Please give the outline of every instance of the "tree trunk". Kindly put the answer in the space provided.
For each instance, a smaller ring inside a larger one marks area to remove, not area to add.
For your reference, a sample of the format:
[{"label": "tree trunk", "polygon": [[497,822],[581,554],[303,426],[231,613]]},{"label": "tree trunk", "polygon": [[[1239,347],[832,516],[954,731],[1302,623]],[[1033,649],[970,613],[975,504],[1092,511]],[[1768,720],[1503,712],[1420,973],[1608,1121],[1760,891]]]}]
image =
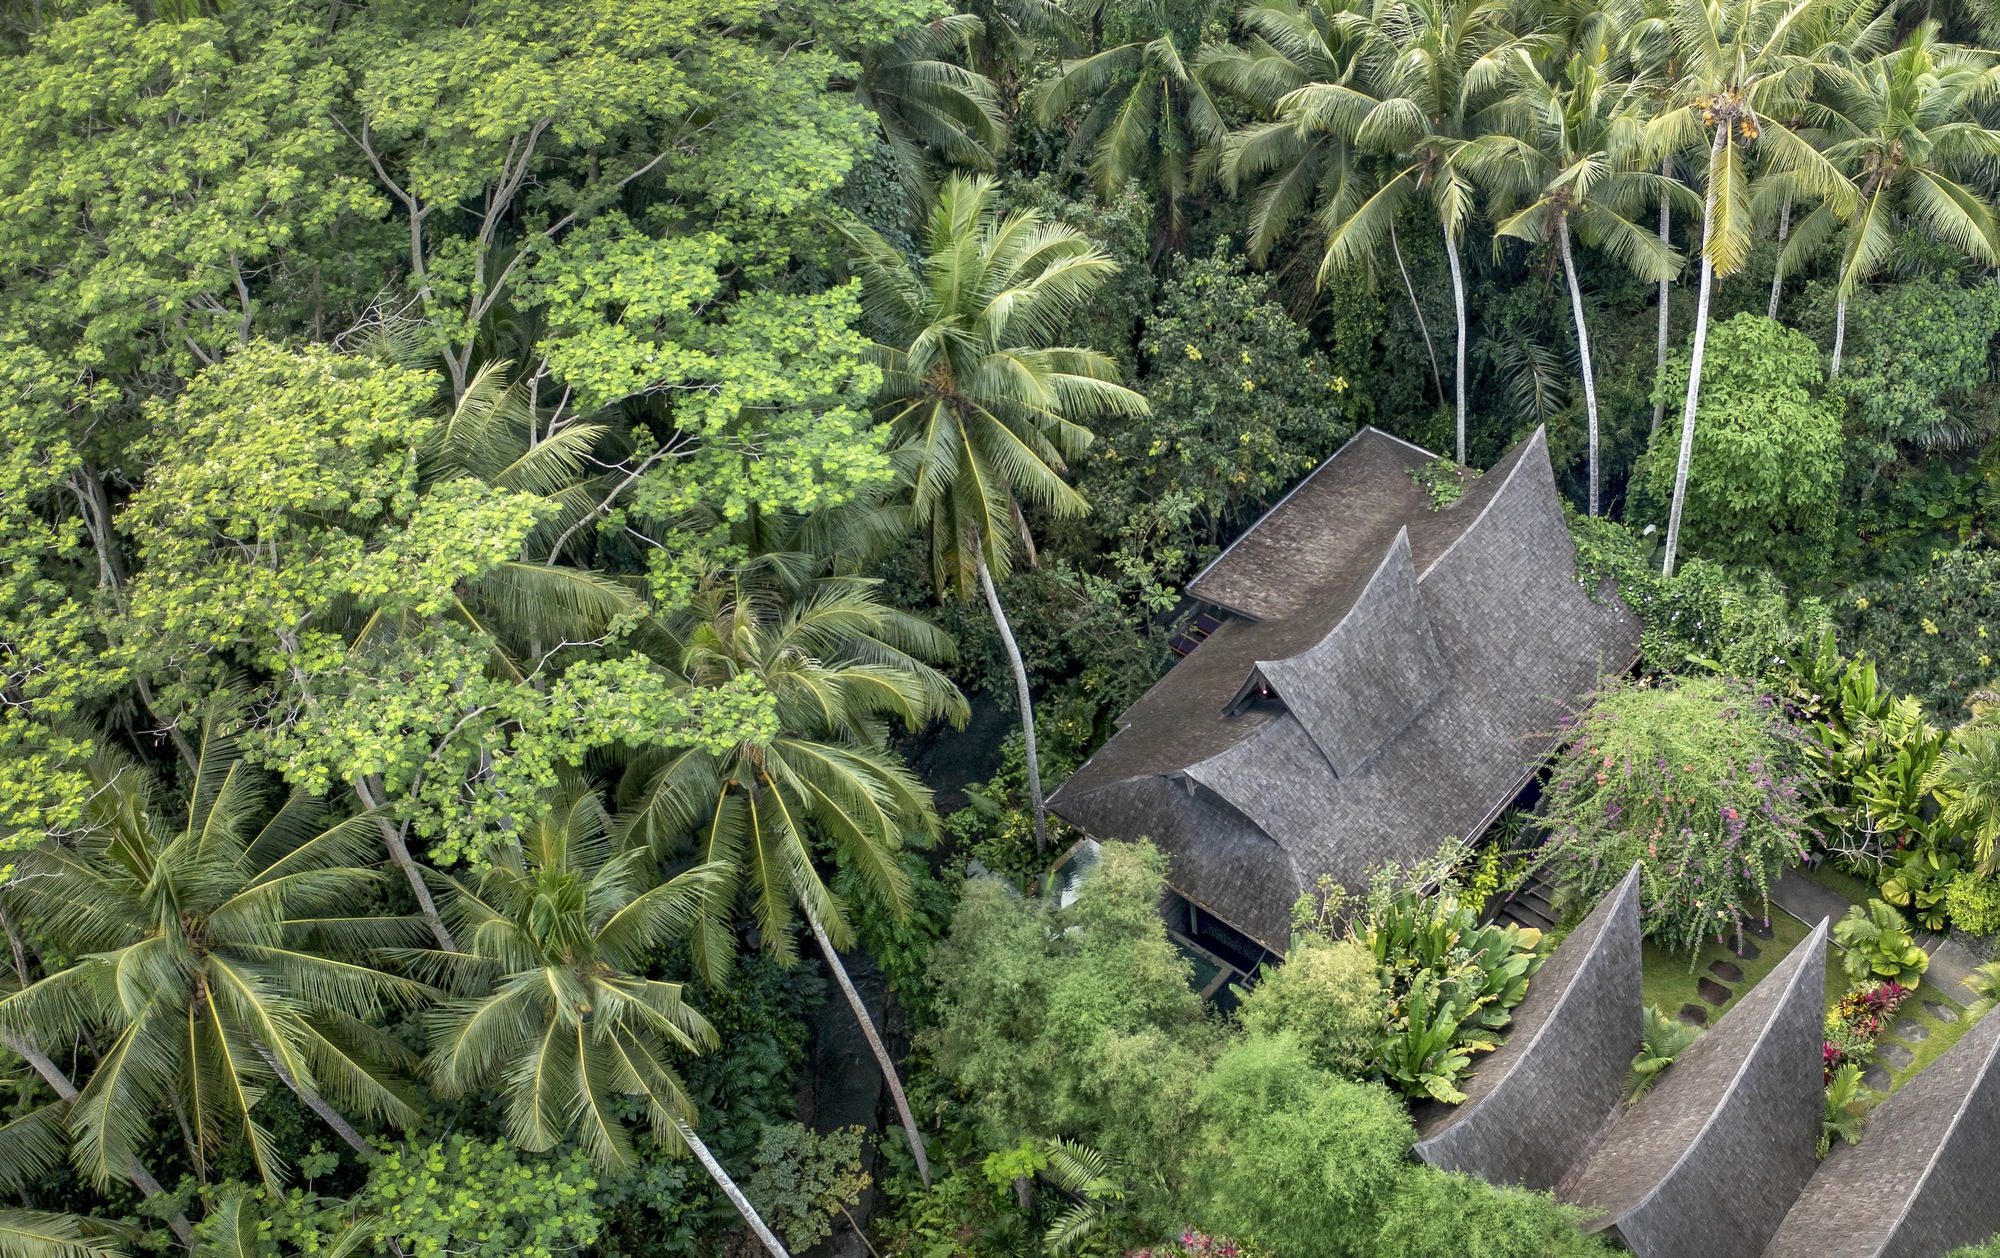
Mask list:
[{"label": "tree trunk", "polygon": [[890,1090],[926,1191],[931,1187],[930,1170],[924,1143],[894,1064],[849,974],[820,922],[802,899],[802,910],[829,968],[846,998],[877,1061],[885,1082]]},{"label": "tree trunk", "polygon": [[293,1074],[282,1065],[271,1050],[263,1043],[253,1043],[256,1050],[286,1086],[295,1096],[318,1116],[356,1152],[366,1158],[372,1158],[375,1151],[360,1134],[342,1115],[316,1094],[300,1087]]},{"label": "tree trunk", "polygon": [[1829,377],[1830,379],[1838,376],[1843,356],[1845,325],[1845,316],[1847,301],[1846,297],[1840,297],[1836,304],[1836,333],[1833,345]]},{"label": "tree trunk", "polygon": [[[401,830],[390,818],[377,812],[375,819],[392,861],[405,876],[417,900],[421,914],[440,948],[448,952],[459,952],[455,940],[442,921],[429,890],[411,856]],[[355,793],[365,807],[374,813],[382,807],[384,793],[379,778],[359,777],[354,782]]]},{"label": "tree trunk", "polygon": [[1388,230],[1393,252],[1406,292],[1425,344],[1437,397],[1442,407],[1445,400],[1433,342],[1423,313],[1413,288],[1397,239],[1393,220]]},{"label": "tree trunk", "polygon": [[719,1163],[705,1144],[685,1121],[675,1118],[675,1125],[681,1136],[707,1171],[773,1258],[790,1258],[784,1246],[764,1222],[733,1180]]},{"label": "tree trunk", "polygon": [[1455,377],[1456,432],[1456,460],[1462,467],[1467,462],[1466,439],[1466,369],[1467,315],[1459,255],[1456,243],[1447,229],[1445,233],[1445,245],[1452,283],[1456,318]]},{"label": "tree trunk", "polygon": [[1583,305],[1571,247],[1566,214],[1559,214],[1557,218],[1558,237],[1569,290],[1580,355],[1580,362],[1586,402],[1588,438],[1588,514],[1592,517],[1599,515],[1600,495],[1599,449],[1599,415],[1594,383],[1594,373]]},{"label": "tree trunk", "polygon": [[[1656,432],[1663,420],[1666,405],[1664,393],[1669,340],[1670,280],[1662,279],[1658,287],[1657,318],[1656,397],[1651,431]],[[1660,237],[1663,243],[1668,242],[1670,233],[1670,198],[1664,190],[1660,199]],[[1671,179],[1671,158],[1662,158],[1661,173],[1663,178]]]},{"label": "tree trunk", "polygon": [[[28,1062],[63,1100],[73,1102],[80,1094],[67,1075],[40,1048],[32,1038],[5,1030],[0,1030],[0,1042]],[[164,1189],[135,1156],[130,1159],[127,1169],[127,1176],[144,1197],[162,1196]],[[192,1247],[194,1242],[191,1226],[184,1214],[177,1212],[167,1223],[182,1244]]]},{"label": "tree trunk", "polygon": [[1792,210],[1792,202],[1788,196],[1781,209],[1781,217],[1777,235],[1777,241],[1780,247],[1778,257],[1774,265],[1774,273],[1766,316],[1775,322],[1777,318],[1783,279],[1782,247],[1787,238]]},{"label": "tree trunk", "polygon": [[1037,855],[1045,855],[1047,846],[1046,811],[1040,777],[1031,694],[1024,663],[982,552],[977,555],[977,572],[989,611],[1001,638],[1015,678],[1023,725],[1027,783],[1032,807]]},{"label": "tree trunk", "polygon": [[1701,248],[1702,254],[1697,313],[1691,350],[1690,375],[1685,401],[1677,466],[1665,547],[1662,575],[1670,576],[1674,573],[1679,535],[1690,468],[1706,330],[1712,288],[1713,268],[1707,249],[1709,235],[1712,229],[1715,194],[1713,174],[1716,161],[1727,133],[1726,127],[1719,127],[1711,147],[1709,184],[1705,201]]}]

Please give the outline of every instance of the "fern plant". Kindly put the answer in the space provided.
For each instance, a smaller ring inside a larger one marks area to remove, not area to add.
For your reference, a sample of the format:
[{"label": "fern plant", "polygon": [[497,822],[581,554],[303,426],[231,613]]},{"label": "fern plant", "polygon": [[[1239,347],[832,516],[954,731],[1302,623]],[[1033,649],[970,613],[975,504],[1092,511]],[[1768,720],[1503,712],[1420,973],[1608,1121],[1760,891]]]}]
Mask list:
[{"label": "fern plant", "polygon": [[1660,1074],[1691,1046],[1701,1033],[1699,1029],[1670,1016],[1656,1006],[1648,1004],[1645,1009],[1641,1051],[1633,1059],[1625,1084],[1625,1100],[1628,1105],[1636,1104],[1655,1084]]}]

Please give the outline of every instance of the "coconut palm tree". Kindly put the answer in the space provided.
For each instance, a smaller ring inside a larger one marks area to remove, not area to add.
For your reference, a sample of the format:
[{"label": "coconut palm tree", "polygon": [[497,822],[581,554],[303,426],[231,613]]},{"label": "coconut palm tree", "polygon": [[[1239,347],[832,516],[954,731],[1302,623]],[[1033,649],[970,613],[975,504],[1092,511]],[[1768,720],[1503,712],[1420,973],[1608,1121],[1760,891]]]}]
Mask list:
[{"label": "coconut palm tree", "polygon": [[855,101],[875,112],[913,218],[921,214],[932,192],[931,169],[935,163],[957,170],[992,171],[1005,141],[1005,124],[996,87],[989,77],[965,66],[987,27],[976,13],[948,13],[910,29],[889,42],[854,50],[861,72],[855,83]]},{"label": "coconut palm tree", "polygon": [[146,770],[106,752],[91,762],[87,830],[74,844],[44,844],[24,854],[9,887],[9,908],[69,964],[0,1002],[0,1022],[11,1036],[62,1044],[94,1032],[104,1046],[68,1113],[74,1163],[100,1185],[128,1175],[137,1152],[168,1113],[175,1117],[198,1175],[232,1130],[239,1131],[266,1185],[282,1184],[284,1168],[254,1109],[274,1083],[291,1091],[358,1153],[371,1149],[333,1102],[397,1125],[416,1122],[415,1106],[383,1063],[402,1064],[409,1054],[371,1024],[389,1007],[413,1005],[426,994],[421,984],[385,973],[366,960],[373,949],[423,931],[417,919],[363,915],[382,876],[360,866],[374,851],[370,825],[360,816],[330,824],[320,801],[296,792],[272,811],[262,779],[242,760],[219,709],[205,720],[190,800],[178,818]]},{"label": "coconut palm tree", "polygon": [[1473,186],[1456,161],[1461,148],[1485,128],[1485,107],[1502,80],[1502,68],[1517,40],[1507,26],[1508,10],[1502,0],[1392,0],[1375,8],[1365,33],[1352,20],[1342,23],[1366,41],[1353,82],[1311,83],[1296,89],[1280,105],[1278,114],[1302,125],[1331,125],[1360,152],[1375,158],[1374,186],[1328,229],[1318,277],[1320,284],[1361,264],[1376,252],[1405,206],[1424,199],[1442,235],[1452,287],[1455,317],[1454,398],[1457,461],[1466,462],[1466,362],[1468,318],[1459,246],[1473,210]]},{"label": "coconut palm tree", "polygon": [[995,584],[1010,571],[1013,539],[1027,535],[1022,502],[1061,517],[1082,515],[1089,506],[1060,474],[1092,438],[1086,425],[1102,416],[1138,416],[1149,411],[1143,397],[1118,383],[1118,369],[1106,356],[1086,347],[1052,345],[1117,265],[1078,232],[1044,223],[1034,212],[1000,213],[991,179],[948,180],[928,221],[925,262],[915,266],[876,232],[856,224],[845,229],[884,374],[875,414],[890,427],[893,454],[908,491],[913,520],[929,539],[932,575],[940,592],[982,593],[1014,674],[1025,739],[1027,777],[1038,852],[1046,849],[1047,829],[1028,676]]},{"label": "coconut palm tree", "polygon": [[1679,270],[1681,259],[1663,239],[1633,222],[1633,216],[1674,185],[1651,170],[1642,147],[1646,86],[1618,76],[1603,43],[1571,55],[1558,77],[1551,80],[1525,48],[1516,50],[1510,66],[1516,87],[1508,103],[1515,124],[1508,131],[1481,136],[1462,151],[1460,162],[1493,190],[1496,240],[1510,237],[1537,243],[1554,239],[1562,260],[1578,344],[1588,428],[1588,514],[1598,515],[1600,494],[1599,418],[1589,334],[1571,241],[1572,234],[1644,279],[1663,282]]},{"label": "coconut palm tree", "polygon": [[1195,182],[1198,155],[1219,145],[1227,129],[1217,108],[1193,66],[1203,33],[1225,7],[1216,0],[1146,0],[1134,7],[1095,0],[1077,15],[1082,24],[1109,26],[1108,46],[1090,56],[1067,61],[1033,96],[1034,117],[1045,128],[1081,107],[1084,113],[1070,142],[1074,151],[1087,155],[1099,195],[1110,196],[1132,178],[1148,176],[1158,197],[1163,244],[1180,241],[1185,231],[1184,201]]},{"label": "coconut palm tree", "polygon": [[2000,217],[1985,190],[1984,173],[2000,153],[2000,132],[1984,126],[1972,108],[2000,88],[1994,55],[1939,41],[1937,24],[1926,21],[1912,31],[1901,47],[1837,77],[1811,112],[1826,137],[1825,158],[1846,177],[1848,196],[1824,199],[1796,228],[1780,262],[1789,270],[1836,234],[1842,242],[1830,376],[1838,376],[1843,353],[1846,309],[1852,294],[1887,260],[1899,225],[1915,225],[1990,266],[2000,259]]},{"label": "coconut palm tree", "polygon": [[1838,171],[1806,139],[1778,120],[1799,114],[1811,89],[1843,54],[1840,39],[1862,49],[1887,35],[1889,15],[1875,16],[1864,0],[1679,0],[1671,17],[1677,58],[1684,74],[1675,91],[1676,105],[1648,124],[1648,145],[1658,156],[1689,150],[1704,140],[1706,149],[1700,276],[1688,387],[1683,410],[1678,461],[1663,560],[1664,574],[1674,571],[1689,468],[1713,280],[1741,268],[1749,253],[1751,228],[1748,169],[1753,149],[1768,170],[1788,176],[1802,192],[1847,204],[1852,192]]},{"label": "coconut palm tree", "polygon": [[696,1115],[672,1059],[716,1044],[714,1030],[682,1000],[682,985],[644,977],[661,946],[686,932],[721,871],[704,864],[659,883],[643,847],[619,851],[597,794],[571,781],[534,820],[488,850],[489,864],[473,886],[460,885],[449,910],[467,953],[406,949],[397,955],[455,995],[428,1010],[428,1072],[441,1095],[456,1096],[496,1085],[503,1098],[509,1139],[528,1151],[543,1152],[573,1136],[597,1164],[613,1170],[631,1164],[635,1155],[629,1132],[618,1114],[620,1097],[641,1103],[654,1139],[670,1151],[692,1151],[774,1256],[786,1252],[695,1132]]},{"label": "coconut palm tree", "polygon": [[[1246,36],[1242,44],[1213,44],[1202,49],[1197,71],[1214,93],[1231,98],[1255,112],[1259,119],[1226,135],[1218,158],[1221,176],[1232,194],[1254,185],[1247,248],[1252,260],[1261,264],[1302,219],[1323,239],[1380,188],[1382,163],[1356,149],[1346,111],[1302,108],[1305,88],[1337,101],[1362,78],[1367,56],[1382,47],[1363,15],[1343,0],[1273,0],[1244,7],[1237,19]],[[1425,346],[1440,406],[1446,404],[1434,345],[1391,219],[1385,238]]]},{"label": "coconut palm tree", "polygon": [[937,831],[929,795],[888,745],[885,717],[896,716],[915,729],[942,715],[962,724],[969,713],[962,695],[926,661],[949,658],[950,639],[925,622],[887,607],[874,595],[874,582],[839,575],[796,580],[798,553],[763,556],[758,563],[710,579],[669,627],[684,643],[678,665],[697,687],[753,675],[776,700],[776,736],[717,753],[690,749],[641,758],[627,770],[627,833],[668,849],[692,841],[699,859],[728,873],[714,907],[697,918],[697,956],[709,973],[719,973],[729,958],[729,905],[747,882],[763,944],[784,962],[791,961],[794,912],[804,921],[876,1056],[926,1185],[929,1175],[926,1150],[893,1062],[837,951],[854,939],[840,903],[823,881],[814,860],[815,839],[828,840],[837,858],[899,916],[908,908],[908,882],[897,856],[905,833]]}]

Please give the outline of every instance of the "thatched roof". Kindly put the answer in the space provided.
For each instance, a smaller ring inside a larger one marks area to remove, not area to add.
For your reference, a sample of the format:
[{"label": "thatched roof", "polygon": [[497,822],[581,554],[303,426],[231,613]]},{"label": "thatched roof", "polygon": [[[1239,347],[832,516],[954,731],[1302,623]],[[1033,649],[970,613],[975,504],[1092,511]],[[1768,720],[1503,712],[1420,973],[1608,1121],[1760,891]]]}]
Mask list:
[{"label": "thatched roof", "polygon": [[1824,919],[1791,954],[1676,1061],[1645,1100],[1619,1116],[1601,1146],[1559,1196],[1602,1213],[1586,1229],[1609,1233],[1642,1258],[1758,1258],[1813,1172],[1823,1101],[1821,1051],[1824,1014],[1827,926]]},{"label": "thatched roof", "polygon": [[1431,1112],[1421,1124],[1414,1155],[1433,1166],[1478,1175],[1490,1182],[1551,1191],[1586,1153],[1601,1124],[1621,1102],[1625,1077],[1643,1037],[1638,866],[1571,932],[1537,974],[1515,1015],[1505,1044],[1478,1062],[1465,1087],[1465,1102]]},{"label": "thatched roof", "polygon": [[1870,1116],[1859,1145],[1837,1144],[1791,1209],[1765,1253],[1765,1258],[1930,1258],[2000,1233],[2000,1193],[1993,1188],[1993,1171],[2000,1154],[2000,1015],[1984,1019],[1942,1056],[1887,1099]]},{"label": "thatched roof", "polygon": [[1440,510],[1407,473],[1435,455],[1370,428],[1340,449],[1187,587],[1231,615],[1120,718],[1121,730],[1051,798],[1055,811],[1099,838],[1150,837],[1173,857],[1172,885],[1209,912],[1282,952],[1291,904],[1324,875],[1355,889],[1382,860],[1419,860],[1447,836],[1474,837],[1505,805],[1552,749],[1559,719],[1605,675],[1622,672],[1637,654],[1638,624],[1621,605],[1593,601],[1575,580],[1574,557],[1541,430],[1468,485],[1461,500]]}]

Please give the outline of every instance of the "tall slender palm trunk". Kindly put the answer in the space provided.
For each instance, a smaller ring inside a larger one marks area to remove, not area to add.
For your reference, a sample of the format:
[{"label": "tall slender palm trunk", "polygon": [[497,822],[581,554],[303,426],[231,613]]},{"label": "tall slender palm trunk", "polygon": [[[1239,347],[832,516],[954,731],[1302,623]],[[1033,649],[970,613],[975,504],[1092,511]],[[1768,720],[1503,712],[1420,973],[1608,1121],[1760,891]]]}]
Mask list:
[{"label": "tall slender palm trunk", "polygon": [[1829,375],[1830,379],[1838,376],[1843,356],[1847,299],[1843,296],[1836,301],[1836,332],[1832,352]]},{"label": "tall slender palm trunk", "polygon": [[1710,179],[1704,202],[1701,269],[1697,311],[1691,353],[1689,381],[1685,401],[1676,473],[1665,547],[1662,573],[1669,577],[1674,573],[1679,535],[1691,462],[1699,388],[1712,286],[1713,268],[1708,249],[1709,237],[1712,230],[1715,199],[1713,171],[1727,133],[1726,127],[1718,127],[1710,152]]},{"label": "tall slender palm trunk", "polygon": [[680,1135],[758,1239],[773,1258],[790,1258],[784,1246],[758,1214],[754,1207],[691,1126],[677,1117],[674,1123]]},{"label": "tall slender palm trunk", "polygon": [[1445,245],[1452,283],[1456,318],[1455,382],[1456,430],[1456,460],[1461,466],[1467,463],[1466,436],[1466,370],[1467,314],[1460,260],[1457,245],[1450,232],[1444,232]]},{"label": "tall slender palm trunk", "polygon": [[1023,726],[1027,783],[1033,814],[1037,855],[1045,855],[1047,846],[1046,809],[1040,777],[1034,717],[1030,687],[1023,660],[981,549],[977,557],[977,573],[990,615],[1002,640],[1015,679]]},{"label": "tall slender palm trunk", "polygon": [[1444,405],[1444,395],[1434,345],[1421,306],[1418,301],[1397,240],[1393,220],[1389,227],[1389,236],[1392,249],[1406,292],[1425,344],[1439,405]]},{"label": "tall slender palm trunk", "polygon": [[372,814],[392,862],[404,874],[418,904],[420,913],[440,948],[447,952],[459,952],[455,940],[443,922],[430,892],[408,849],[401,826],[380,811],[386,799],[386,792],[380,777],[369,775],[355,778],[354,789],[357,797]]},{"label": "tall slender palm trunk", "polygon": [[885,1082],[890,1090],[924,1186],[928,1190],[932,1184],[924,1142],[894,1064],[848,972],[821,923],[801,897],[802,912],[820,948],[822,955],[843,993],[876,1059]]},{"label": "tall slender palm trunk", "polygon": [[336,1110],[313,1091],[303,1088],[292,1074],[266,1045],[257,1042],[253,1047],[290,1091],[339,1135],[346,1144],[365,1159],[372,1157],[375,1151],[352,1125]]},{"label": "tall slender palm trunk", "polygon": [[[39,1046],[33,1038],[10,1031],[0,1030],[0,1042],[28,1062],[64,1102],[73,1102],[81,1095],[70,1079]],[[144,1198],[160,1197],[164,1192],[162,1186],[135,1156],[128,1161],[127,1176]],[[169,1228],[183,1244],[191,1247],[195,1244],[192,1228],[184,1213],[177,1211],[168,1221]]]},{"label": "tall slender palm trunk", "polygon": [[1777,242],[1780,247],[1778,257],[1774,265],[1774,273],[1767,311],[1767,317],[1775,322],[1777,318],[1784,275],[1782,253],[1782,247],[1787,238],[1792,211],[1792,200],[1788,197],[1782,207],[1780,221],[1777,234]]},{"label": "tall slender palm trunk", "polygon": [[[1658,286],[1657,317],[1657,337],[1655,397],[1652,431],[1656,432],[1663,420],[1666,403],[1664,394],[1669,338],[1670,294],[1670,280],[1662,279]],[[1659,233],[1662,243],[1669,242],[1671,223],[1670,198],[1664,190],[1660,196]],[[1661,163],[1662,179],[1671,179],[1672,162],[1670,157],[1663,157]]]},{"label": "tall slender palm trunk", "polygon": [[1592,518],[1599,514],[1600,502],[1599,415],[1594,383],[1594,371],[1584,311],[1567,222],[1567,213],[1557,215],[1557,230],[1570,297],[1580,356],[1580,364],[1586,402],[1588,438],[1588,513]]}]

